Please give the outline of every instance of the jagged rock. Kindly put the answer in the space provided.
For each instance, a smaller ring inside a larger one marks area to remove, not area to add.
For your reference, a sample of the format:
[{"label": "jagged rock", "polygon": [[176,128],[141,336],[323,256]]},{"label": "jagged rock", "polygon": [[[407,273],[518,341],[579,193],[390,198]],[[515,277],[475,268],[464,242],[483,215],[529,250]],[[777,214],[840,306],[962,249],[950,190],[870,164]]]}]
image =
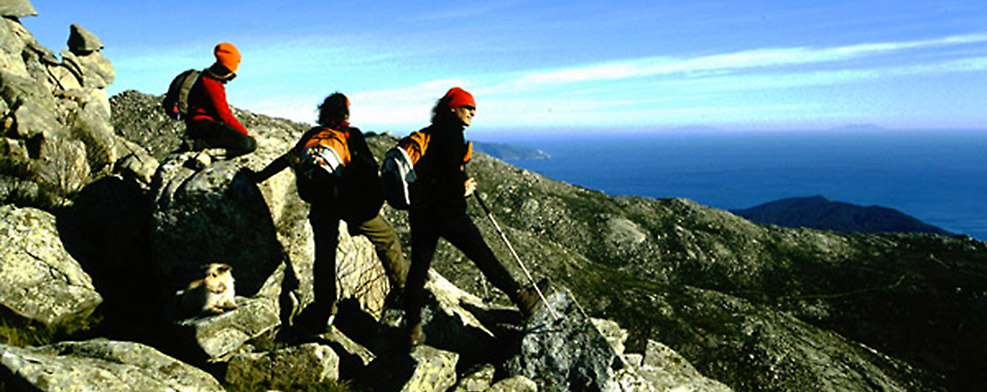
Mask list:
[{"label": "jagged rock", "polygon": [[219,315],[192,318],[180,321],[177,325],[179,336],[187,337],[193,342],[182,342],[186,345],[192,343],[211,360],[224,360],[247,342],[270,332],[280,324],[278,310],[275,302],[271,299],[253,299],[237,298],[238,308]]},{"label": "jagged rock", "polygon": [[95,291],[91,278],[67,252],[60,241],[54,217],[43,211],[31,208],[18,208],[11,205],[0,206],[0,266],[0,304],[22,317],[49,325],[61,323],[71,318],[84,317],[93,311],[102,301],[100,294]]},{"label": "jagged rock", "polygon": [[74,54],[85,55],[94,51],[101,50],[104,46],[97,36],[81,26],[77,24],[72,24],[70,27],[70,36],[68,40],[68,47]]},{"label": "jagged rock", "polygon": [[486,390],[488,392],[535,392],[539,391],[537,384],[529,378],[522,376],[514,376],[509,378],[499,381]]},{"label": "jagged rock", "polygon": [[344,369],[348,364],[350,369],[362,369],[370,365],[376,359],[376,355],[371,351],[362,345],[354,341],[343,333],[333,324],[325,334],[320,335],[321,338],[326,340],[340,358],[340,362],[341,372],[349,369]]},{"label": "jagged rock", "polygon": [[227,369],[225,379],[228,384],[245,388],[262,386],[270,389],[291,390],[301,389],[306,386],[316,385],[328,380],[334,380],[338,378],[339,358],[333,350],[327,346],[311,343],[298,345],[267,353],[253,353],[236,355],[231,359]]},{"label": "jagged rock", "polygon": [[115,144],[117,140],[109,120],[109,114],[97,103],[90,104],[86,103],[78,110],[71,124],[71,129],[74,137],[84,142],[86,147],[86,156],[92,171],[97,172],[116,161],[117,157]]},{"label": "jagged rock", "polygon": [[411,357],[414,364],[414,370],[411,377],[401,390],[403,392],[442,392],[452,387],[456,381],[456,375],[455,370],[459,355],[452,352],[439,350],[428,346],[418,346],[411,353]]},{"label": "jagged rock", "polygon": [[182,142],[182,138],[185,132],[184,121],[175,121],[165,115],[160,106],[161,98],[151,96],[132,90],[128,90],[114,96],[109,101],[112,113],[111,120],[116,134],[143,147],[154,158],[160,162],[164,160],[168,154],[178,149]]},{"label": "jagged rock", "polygon": [[178,361],[150,347],[137,343],[98,339],[82,342],[64,342],[38,348],[20,348],[0,344],[0,362],[13,377],[8,385],[9,390],[35,390],[48,392],[87,391],[212,391],[221,392],[225,389],[210,375],[204,371]]},{"label": "jagged rock", "polygon": [[80,190],[89,180],[90,169],[86,155],[86,147],[84,143],[78,140],[56,137],[56,138],[40,140],[39,158],[34,160],[32,167],[34,170],[31,179],[48,189],[64,194]]},{"label": "jagged rock", "polygon": [[[458,288],[433,270],[430,269],[426,283],[426,305],[423,314],[423,330],[427,337],[427,344],[434,347],[458,353],[466,363],[473,363],[490,358],[503,349],[502,343],[497,340],[492,332],[476,317],[475,312],[480,312],[491,307],[477,297]],[[468,311],[464,306],[471,308]]]},{"label": "jagged rock", "polygon": [[628,337],[628,332],[613,320],[600,319],[596,318],[591,318],[590,320],[596,329],[602,334],[618,356],[623,356],[625,349],[624,345]]},{"label": "jagged rock", "polygon": [[520,353],[508,361],[506,366],[509,374],[525,376],[535,381],[542,391],[596,390],[601,391],[613,390],[614,369],[620,366],[617,354],[610,346],[604,336],[599,333],[590,320],[580,313],[569,290],[561,289],[547,295],[547,303],[559,316],[558,320],[553,318],[544,305],[528,322],[527,332],[522,339]]},{"label": "jagged rock", "polygon": [[146,190],[150,188],[153,176],[159,166],[159,162],[142,147],[121,137],[118,137],[116,155],[122,158],[115,162],[114,172],[119,174],[126,179],[132,180]]},{"label": "jagged rock", "polygon": [[41,86],[36,84],[33,80],[5,72],[0,72],[0,86],[4,100],[12,105],[14,112],[13,134],[16,138],[27,140],[43,135],[49,138],[66,134],[65,127],[55,118],[55,101],[42,90]]},{"label": "jagged rock", "polygon": [[[63,51],[63,60],[59,60],[52,51],[39,44],[32,34],[13,18],[1,18],[0,23],[0,95],[4,104],[5,136],[24,141],[29,151],[29,164],[22,166],[25,170],[0,173],[24,181],[37,183],[40,192],[48,192],[54,196],[40,199],[53,199],[72,194],[98,175],[109,173],[105,169],[115,161],[115,138],[109,122],[109,104],[105,89],[113,81],[114,71],[110,62],[96,50],[84,56]],[[73,41],[83,42],[88,48],[94,42],[83,29],[73,29]],[[4,7],[30,7],[30,3],[6,2]],[[38,207],[49,208],[43,200],[33,201]],[[88,167],[82,167],[81,162],[88,162]]]},{"label": "jagged rock", "polygon": [[37,16],[37,13],[33,6],[29,0],[7,0],[0,3],[0,16],[19,18],[29,16]]},{"label": "jagged rock", "polygon": [[75,71],[81,76],[81,82],[83,87],[99,89],[104,88],[113,83],[115,76],[115,71],[108,59],[98,51],[94,51],[85,54],[73,52],[62,52],[64,65]]},{"label": "jagged rock", "polygon": [[453,392],[483,392],[488,390],[493,383],[496,370],[495,366],[491,364],[483,364],[476,369],[465,376],[459,379]]},{"label": "jagged rock", "polygon": [[678,390],[724,392],[733,391],[729,387],[715,380],[709,379],[698,372],[687,360],[665,345],[649,339],[642,364],[635,372],[658,390]]}]

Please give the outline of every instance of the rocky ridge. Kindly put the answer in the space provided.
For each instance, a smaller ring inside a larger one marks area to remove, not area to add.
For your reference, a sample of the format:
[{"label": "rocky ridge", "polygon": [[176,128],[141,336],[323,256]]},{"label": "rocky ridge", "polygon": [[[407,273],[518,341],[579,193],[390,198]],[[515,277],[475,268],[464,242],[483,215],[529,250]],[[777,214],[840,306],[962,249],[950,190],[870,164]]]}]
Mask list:
[{"label": "rocky ridge", "polygon": [[[132,91],[101,101],[99,82],[111,74],[98,56],[85,59],[104,68],[73,67],[71,58],[98,55],[96,36],[73,27],[61,62],[34,41],[16,18],[26,16],[22,1],[5,14],[0,32],[5,66],[0,75],[6,147],[1,167],[4,245],[0,302],[4,324],[21,331],[54,327],[56,341],[39,345],[0,344],[0,386],[33,390],[99,389],[112,379],[140,390],[304,389],[337,378],[378,390],[962,390],[983,378],[986,318],[985,245],[969,238],[926,235],[857,235],[767,227],[685,200],[614,197],[547,179],[478,153],[469,168],[498,221],[531,269],[557,282],[549,304],[566,315],[558,321],[543,312],[525,327],[513,320],[501,294],[490,290],[470,262],[448,244],[441,244],[430,280],[426,330],[430,342],[408,355],[394,346],[402,315],[383,305],[388,287],[368,241],[341,231],[338,265],[343,302],[333,330],[308,342],[295,342],[282,336],[296,314],[311,302],[311,231],[305,218],[307,207],[294,193],[292,172],[286,171],[259,185],[245,180],[245,173],[259,169],[283,152],[304,129],[302,125],[236,110],[237,117],[258,135],[258,152],[230,161],[216,161],[207,154],[173,153],[183,129],[156,108],[161,98]],[[239,309],[219,316],[182,318],[173,310],[174,292],[201,262],[230,262],[236,274]],[[475,205],[470,211],[502,261],[514,260]],[[63,286],[36,296],[34,305],[5,296],[39,284]],[[385,208],[385,213],[408,245],[406,213]],[[66,161],[85,174],[68,181],[48,181]],[[397,140],[392,135],[368,137],[378,155]],[[112,114],[80,122],[78,113],[112,105]],[[75,77],[80,87],[54,84],[51,74]],[[62,96],[89,96],[84,105]],[[78,305],[46,310],[46,303]],[[82,320],[91,325],[80,332],[72,329]],[[35,145],[75,145],[70,150]],[[72,297],[65,292],[97,293]]]}]

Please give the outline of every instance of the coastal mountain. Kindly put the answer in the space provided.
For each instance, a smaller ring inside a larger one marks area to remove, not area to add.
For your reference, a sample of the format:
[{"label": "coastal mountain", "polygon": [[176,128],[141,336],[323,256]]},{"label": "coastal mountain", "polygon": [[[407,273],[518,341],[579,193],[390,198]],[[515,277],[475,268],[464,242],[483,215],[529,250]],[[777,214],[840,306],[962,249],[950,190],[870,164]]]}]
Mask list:
[{"label": "coastal mountain", "polygon": [[536,148],[524,147],[511,144],[502,143],[482,142],[474,141],[473,144],[475,150],[505,161],[530,160],[534,160],[551,159],[551,154]]},{"label": "coastal mountain", "polygon": [[822,195],[810,197],[789,198],[771,202],[745,209],[734,210],[730,211],[754,222],[795,228],[802,227],[825,230],[866,233],[927,233],[949,235],[950,233],[942,229],[925,223],[915,218],[896,210],[879,206],[862,206],[831,200]]},{"label": "coastal mountain", "polygon": [[[333,381],[371,390],[462,391],[508,390],[549,391],[915,391],[976,390],[987,378],[987,244],[968,237],[910,233],[862,234],[764,225],[681,198],[618,197],[559,182],[478,152],[468,166],[491,215],[469,199],[469,212],[499,259],[521,280],[525,280],[513,252],[537,278],[551,278],[547,305],[526,324],[465,256],[445,241],[439,244],[427,288],[426,344],[410,352],[400,345],[401,318],[371,244],[341,227],[337,264],[341,302],[338,316],[327,333],[304,340],[289,336],[294,319],[313,299],[312,233],[307,220],[308,206],[297,195],[293,173],[288,169],[259,184],[251,176],[290,148],[306,126],[233,108],[234,115],[257,136],[258,151],[227,161],[218,151],[180,151],[183,124],[170,120],[160,109],[161,96],[129,90],[109,99],[104,90],[113,73],[91,34],[79,28],[70,42],[86,42],[56,56],[36,42],[16,19],[31,13],[0,7],[6,17],[0,20],[0,114],[5,117],[0,172],[0,390],[311,390]],[[175,306],[177,290],[187,288],[200,263],[227,262],[236,277],[237,309],[218,315],[185,315]],[[410,254],[409,213],[385,206],[382,210]],[[366,138],[379,160],[399,139],[385,133]],[[512,246],[498,236],[495,220]]]}]

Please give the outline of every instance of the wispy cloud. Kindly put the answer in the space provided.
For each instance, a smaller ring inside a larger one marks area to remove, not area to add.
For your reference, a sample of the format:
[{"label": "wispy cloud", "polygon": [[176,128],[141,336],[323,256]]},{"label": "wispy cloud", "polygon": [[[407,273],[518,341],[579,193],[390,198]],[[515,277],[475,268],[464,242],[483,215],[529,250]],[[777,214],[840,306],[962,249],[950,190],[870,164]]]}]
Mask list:
[{"label": "wispy cloud", "polygon": [[940,39],[885,43],[872,43],[838,47],[822,48],[797,47],[793,48],[775,48],[759,49],[691,58],[653,57],[567,68],[565,69],[530,72],[517,80],[517,84],[522,85],[533,83],[568,83],[625,79],[681,73],[718,71],[826,63],[855,59],[867,56],[929,47],[966,44],[987,42],[987,34],[944,37]]},{"label": "wispy cloud", "polygon": [[[798,118],[823,118],[837,113],[850,116],[853,109],[831,108],[814,113],[820,101],[834,98],[799,96],[795,90],[806,87],[841,86],[915,76],[934,76],[987,70],[987,57],[980,51],[956,50],[987,42],[987,33],[951,36],[935,39],[861,44],[818,48],[807,47],[767,48],[691,57],[650,57],[553,69],[539,69],[506,73],[468,75],[458,79],[436,79],[405,87],[353,92],[353,121],[376,130],[390,130],[401,133],[426,124],[433,101],[452,86],[462,86],[474,92],[479,99],[478,123],[493,127],[530,126],[576,126],[582,124],[621,124],[625,125],[719,123],[748,123],[770,118],[796,122]],[[304,113],[291,104],[269,105],[265,112],[310,122],[312,102],[306,102]],[[750,96],[766,93],[776,96],[793,95],[786,103],[752,102]],[[928,49],[947,47],[956,55],[925,55],[944,52]],[[911,63],[899,61],[907,57]]]}]

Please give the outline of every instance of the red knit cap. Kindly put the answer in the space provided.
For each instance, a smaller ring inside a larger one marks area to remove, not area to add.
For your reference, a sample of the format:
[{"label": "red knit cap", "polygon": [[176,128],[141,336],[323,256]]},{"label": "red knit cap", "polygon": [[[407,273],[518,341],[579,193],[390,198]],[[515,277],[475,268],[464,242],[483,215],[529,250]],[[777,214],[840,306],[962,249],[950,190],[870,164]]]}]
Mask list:
[{"label": "red knit cap", "polygon": [[230,43],[219,43],[214,50],[214,54],[218,63],[224,66],[232,72],[236,72],[241,61],[241,55],[236,46]]},{"label": "red knit cap", "polygon": [[474,99],[472,95],[468,92],[458,87],[454,87],[448,91],[445,97],[449,99],[449,108],[455,108],[463,106],[471,106],[475,108],[476,104]]}]

